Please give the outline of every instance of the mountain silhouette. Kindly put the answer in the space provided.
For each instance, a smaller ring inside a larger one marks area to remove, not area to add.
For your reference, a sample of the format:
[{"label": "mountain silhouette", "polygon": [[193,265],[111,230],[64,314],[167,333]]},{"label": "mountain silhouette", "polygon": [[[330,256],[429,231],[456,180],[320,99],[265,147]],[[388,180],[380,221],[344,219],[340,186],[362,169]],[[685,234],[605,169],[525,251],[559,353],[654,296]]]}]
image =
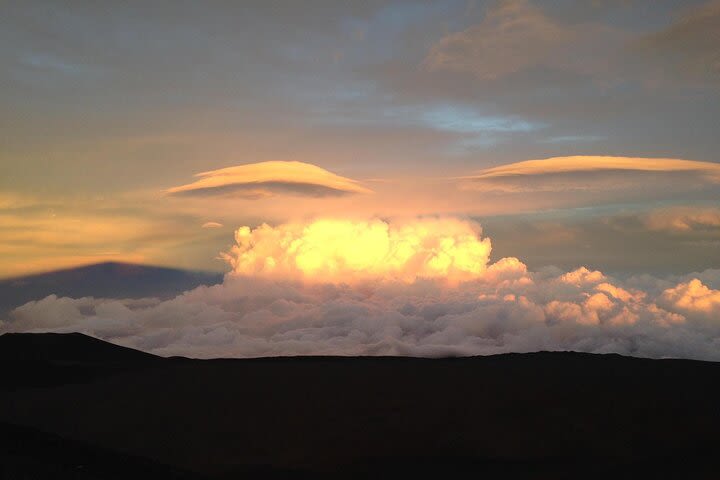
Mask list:
[{"label": "mountain silhouette", "polygon": [[3,378],[0,382],[0,391],[32,386],[43,387],[90,381],[98,377],[128,370],[136,369],[163,359],[140,351],[116,345],[79,333],[60,334],[56,333],[7,333],[0,336],[0,369],[3,373]]},{"label": "mountain silhouette", "polygon": [[0,336],[0,361],[7,362],[32,362],[62,365],[131,365],[161,358],[145,352],[109,343],[81,333],[70,333],[66,334],[52,333],[7,333]]},{"label": "mountain silhouette", "polygon": [[[5,386],[0,397],[0,429],[20,428],[29,445],[22,460],[15,453],[5,461],[17,469],[31,471],[28,463],[64,473],[56,458],[86,458],[92,451],[94,478],[113,478],[112,471],[153,472],[154,478],[176,478],[179,472],[199,478],[395,478],[406,475],[418,478],[445,478],[470,475],[479,478],[715,478],[718,466],[715,443],[720,424],[720,363],[680,360],[657,360],[567,352],[546,352],[463,358],[428,359],[395,357],[295,357],[201,360],[156,357],[80,335],[26,335],[0,336],[0,380]],[[27,380],[50,370],[49,383]],[[125,463],[128,456],[151,463]],[[40,444],[35,455],[32,442]]]}]

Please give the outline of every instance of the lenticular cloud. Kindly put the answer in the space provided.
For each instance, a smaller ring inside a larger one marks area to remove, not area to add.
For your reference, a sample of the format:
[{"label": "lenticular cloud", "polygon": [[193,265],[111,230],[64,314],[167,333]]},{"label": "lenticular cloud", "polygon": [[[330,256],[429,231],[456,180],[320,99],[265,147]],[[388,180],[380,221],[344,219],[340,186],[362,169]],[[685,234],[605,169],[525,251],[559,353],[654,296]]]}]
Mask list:
[{"label": "lenticular cloud", "polygon": [[0,327],[1,331],[81,331],[107,340],[164,355],[247,357],[275,355],[404,355],[427,356],[470,355],[546,350],[571,350],[656,357],[678,357],[720,360],[720,290],[713,290],[720,273],[712,270],[674,283],[645,276],[623,282],[584,267],[566,273],[550,267],[534,273],[515,257],[489,262],[491,245],[476,222],[447,218],[387,222],[375,219],[366,221],[326,220],[237,229],[235,248],[223,255],[233,268],[221,285],[197,287],[165,302],[156,299],[122,300],[47,297],[18,307]]}]

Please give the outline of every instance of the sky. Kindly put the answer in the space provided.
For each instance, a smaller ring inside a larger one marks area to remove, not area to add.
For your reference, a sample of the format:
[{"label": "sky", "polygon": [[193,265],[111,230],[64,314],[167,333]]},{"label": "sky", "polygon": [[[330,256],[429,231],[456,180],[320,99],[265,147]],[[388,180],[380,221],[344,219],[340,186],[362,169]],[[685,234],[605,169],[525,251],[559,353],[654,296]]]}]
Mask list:
[{"label": "sky", "polygon": [[[458,295],[496,266],[516,265],[543,291],[523,296],[549,316],[551,296],[563,275],[585,269],[612,280],[579,285],[576,307],[597,294],[620,301],[597,286],[605,283],[632,293],[604,313],[625,309],[643,319],[665,304],[667,315],[690,315],[668,306],[701,298],[700,317],[719,310],[720,226],[720,136],[720,0],[610,0],[374,1],[46,2],[38,0],[4,2],[0,31],[0,279],[111,260],[227,273],[226,279],[240,277],[351,286],[377,279],[394,282],[444,282],[437,295]],[[325,297],[312,292],[313,303],[326,307]],[[259,347],[259,353],[297,351]]]}]

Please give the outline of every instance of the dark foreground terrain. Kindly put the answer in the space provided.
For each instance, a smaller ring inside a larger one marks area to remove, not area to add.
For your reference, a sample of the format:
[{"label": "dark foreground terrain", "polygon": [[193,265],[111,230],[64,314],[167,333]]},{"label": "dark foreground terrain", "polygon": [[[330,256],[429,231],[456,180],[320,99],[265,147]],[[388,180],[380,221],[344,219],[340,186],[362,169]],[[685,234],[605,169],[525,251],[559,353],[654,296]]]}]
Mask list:
[{"label": "dark foreground terrain", "polygon": [[198,360],[160,358],[76,334],[8,334],[0,337],[0,478],[106,479],[137,478],[210,479],[261,478],[539,478],[543,479],[610,478],[718,478],[720,421],[720,364],[677,360],[647,360],[619,356],[570,353],[536,353],[448,359],[303,357],[244,360]]}]

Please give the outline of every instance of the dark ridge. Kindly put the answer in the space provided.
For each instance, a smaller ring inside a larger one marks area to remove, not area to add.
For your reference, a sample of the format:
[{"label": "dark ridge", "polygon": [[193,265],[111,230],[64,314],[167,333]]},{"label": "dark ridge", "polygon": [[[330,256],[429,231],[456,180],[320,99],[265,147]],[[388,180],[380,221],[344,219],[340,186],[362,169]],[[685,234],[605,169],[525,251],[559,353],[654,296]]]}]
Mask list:
[{"label": "dark ridge", "polygon": [[33,386],[38,387],[88,382],[117,373],[151,366],[162,359],[148,353],[116,345],[79,333],[7,333],[0,336],[0,391]]},{"label": "dark ridge", "polygon": [[[430,359],[390,357],[300,357],[204,360],[154,357],[79,335],[27,335],[0,336],[0,352],[9,344],[26,357],[5,353],[0,369],[0,384],[17,383],[0,394],[0,422],[12,423],[120,455],[130,455],[213,479],[250,478],[397,478],[402,475],[421,478],[475,477],[486,478],[715,478],[720,465],[715,450],[720,421],[720,363],[679,360],[656,360],[567,352],[543,352],[482,357]],[[124,460],[104,457],[109,467]],[[134,474],[144,477],[141,466]]]},{"label": "dark ridge", "polygon": [[121,480],[142,474],[142,478],[151,478],[160,480],[200,480],[200,476],[139,457],[110,451],[90,445],[33,429],[0,422],[0,479],[42,479],[65,480],[89,480],[94,479]]},{"label": "dark ridge", "polygon": [[61,364],[110,364],[125,365],[145,362],[159,358],[151,354],[130,348],[117,345],[80,333],[7,333],[0,336],[0,360],[7,361],[21,362],[28,361]]},{"label": "dark ridge", "polygon": [[42,299],[52,294],[77,298],[87,296],[109,298],[134,298],[149,297],[168,298],[201,285],[210,285],[220,283],[223,277],[221,274],[125,263],[108,262],[0,280],[0,316],[14,308],[30,301]]}]

